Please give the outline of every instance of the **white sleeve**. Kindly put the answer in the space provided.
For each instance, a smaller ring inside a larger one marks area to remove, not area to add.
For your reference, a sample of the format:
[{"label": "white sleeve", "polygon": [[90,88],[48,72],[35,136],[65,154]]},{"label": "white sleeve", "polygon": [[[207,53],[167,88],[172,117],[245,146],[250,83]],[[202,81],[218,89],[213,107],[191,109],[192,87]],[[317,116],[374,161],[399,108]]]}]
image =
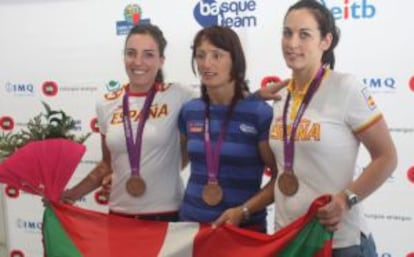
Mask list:
[{"label": "white sleeve", "polygon": [[348,92],[346,102],[345,118],[345,122],[351,127],[354,132],[358,132],[369,126],[377,121],[380,116],[381,118],[381,113],[378,107],[375,102],[373,97],[368,87],[364,85],[351,75],[347,75],[344,79],[342,83],[345,83],[346,88],[348,88]]}]

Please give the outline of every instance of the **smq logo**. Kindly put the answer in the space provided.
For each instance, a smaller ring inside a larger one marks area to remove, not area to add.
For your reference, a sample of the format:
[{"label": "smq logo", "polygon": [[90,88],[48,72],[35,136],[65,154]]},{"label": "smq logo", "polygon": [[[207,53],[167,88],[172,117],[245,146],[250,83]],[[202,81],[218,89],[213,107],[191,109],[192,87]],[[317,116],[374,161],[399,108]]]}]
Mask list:
[{"label": "smq logo", "polygon": [[18,95],[33,95],[34,93],[34,85],[31,83],[17,83],[7,82],[5,88],[6,86],[6,90],[8,93],[12,93]]},{"label": "smq logo", "polygon": [[19,229],[22,229],[26,231],[27,232],[33,232],[37,233],[41,232],[42,228],[42,224],[40,221],[26,220],[18,218],[16,222],[18,224],[16,224]]},{"label": "smq logo", "polygon": [[343,2],[340,4],[336,4],[334,5],[330,3],[334,1],[323,0],[320,0],[321,3],[328,8],[329,8],[333,15],[336,20],[361,19],[368,19],[373,18],[376,14],[376,7],[372,4],[367,1],[369,0],[363,0],[353,1],[347,0],[335,1],[336,2]]},{"label": "smq logo", "polygon": [[194,8],[193,13],[196,20],[202,27],[206,27],[214,25],[218,25],[228,27],[233,27],[237,28],[242,27],[257,27],[257,18],[254,14],[257,8],[256,0],[237,0],[229,1],[203,0],[199,0]]},{"label": "smq logo", "polygon": [[363,83],[370,88],[371,91],[376,93],[381,92],[386,93],[384,92],[392,93],[396,91],[396,85],[397,83],[395,79],[391,77],[382,77],[384,78],[376,77],[372,77],[368,78],[363,78]]}]

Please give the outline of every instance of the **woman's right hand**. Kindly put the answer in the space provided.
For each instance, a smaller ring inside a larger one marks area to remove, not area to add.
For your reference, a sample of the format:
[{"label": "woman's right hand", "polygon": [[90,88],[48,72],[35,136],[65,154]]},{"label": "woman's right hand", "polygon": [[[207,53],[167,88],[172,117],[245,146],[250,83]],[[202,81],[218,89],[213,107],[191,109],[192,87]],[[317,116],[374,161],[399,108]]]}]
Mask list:
[{"label": "woman's right hand", "polygon": [[62,193],[61,200],[64,203],[73,205],[77,200],[81,198],[76,196],[76,193],[74,189],[67,189]]},{"label": "woman's right hand", "polygon": [[94,168],[85,178],[72,188],[65,190],[62,194],[61,198],[62,202],[72,204],[94,190],[102,186],[108,188],[112,180],[111,176],[112,172],[107,163],[101,160]]},{"label": "woman's right hand", "polygon": [[104,177],[101,184],[101,192],[105,195],[108,200],[109,198],[111,189],[112,181],[112,174],[109,174]]},{"label": "woman's right hand", "polygon": [[102,180],[101,185],[104,189],[110,189],[112,182],[112,174],[110,174],[106,175]]},{"label": "woman's right hand", "polygon": [[234,207],[226,210],[221,214],[219,218],[218,218],[213,222],[212,227],[215,228],[223,224],[227,224],[235,226],[239,226],[243,220],[243,214],[242,207]]},{"label": "woman's right hand", "polygon": [[341,222],[345,215],[348,210],[346,203],[346,195],[343,193],[339,193],[338,195],[332,195],[331,201],[326,205],[319,208],[316,215],[320,222],[328,231],[335,232],[339,227]]}]

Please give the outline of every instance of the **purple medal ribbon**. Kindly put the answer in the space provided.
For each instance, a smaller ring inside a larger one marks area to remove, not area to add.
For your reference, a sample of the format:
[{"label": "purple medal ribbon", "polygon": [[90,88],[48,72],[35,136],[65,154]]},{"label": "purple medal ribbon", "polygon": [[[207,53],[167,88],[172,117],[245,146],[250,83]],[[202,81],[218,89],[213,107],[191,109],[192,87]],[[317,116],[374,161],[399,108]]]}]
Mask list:
[{"label": "purple medal ribbon", "polygon": [[210,123],[209,119],[210,113],[210,104],[207,100],[205,112],[204,135],[204,138],[206,154],[206,160],[208,175],[208,183],[217,183],[217,177],[219,169],[219,159],[221,147],[222,143],[224,139],[229,122],[237,101],[234,97],[229,107],[224,121],[222,122],[218,139],[214,149],[213,148],[210,135]]},{"label": "purple medal ribbon", "polygon": [[139,176],[139,167],[141,154],[142,138],[143,130],[147,119],[149,114],[151,104],[154,98],[156,90],[154,85],[147,94],[142,110],[140,111],[136,137],[135,142],[134,142],[131,123],[130,117],[129,102],[128,100],[129,98],[128,92],[126,90],[123,99],[123,120],[126,142],[131,170],[131,176]]},{"label": "purple medal ribbon", "polygon": [[284,152],[284,167],[285,171],[289,172],[293,172],[294,149],[295,135],[301,119],[310,101],[320,84],[322,80],[325,70],[322,66],[318,71],[315,77],[311,83],[305,95],[301,104],[298,109],[297,114],[292,124],[290,137],[288,140],[287,121],[287,112],[290,99],[291,95],[292,94],[288,93],[283,112],[283,130]]}]

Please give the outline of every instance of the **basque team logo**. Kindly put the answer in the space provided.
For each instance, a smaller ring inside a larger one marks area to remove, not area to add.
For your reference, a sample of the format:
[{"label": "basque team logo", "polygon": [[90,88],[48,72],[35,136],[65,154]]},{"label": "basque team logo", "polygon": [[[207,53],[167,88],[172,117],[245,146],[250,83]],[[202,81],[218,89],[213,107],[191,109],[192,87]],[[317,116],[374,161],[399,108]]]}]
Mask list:
[{"label": "basque team logo", "polygon": [[226,27],[238,28],[247,27],[256,27],[258,22],[255,14],[257,9],[257,4],[255,0],[199,0],[195,6],[193,12],[194,18],[202,27],[206,27],[214,25],[218,25]]},{"label": "basque team logo", "polygon": [[116,23],[116,27],[117,35],[126,35],[134,25],[141,23],[149,23],[151,19],[144,19],[142,18],[143,14],[142,9],[138,4],[128,4],[124,9],[124,20],[122,21],[117,21]]},{"label": "basque team logo", "polygon": [[205,0],[203,1],[199,1],[195,7],[194,10],[194,16],[197,21],[201,26],[206,27],[219,24],[218,23],[219,18],[218,20],[219,13],[213,13],[210,9],[210,5],[214,4],[217,1],[213,0]]}]

